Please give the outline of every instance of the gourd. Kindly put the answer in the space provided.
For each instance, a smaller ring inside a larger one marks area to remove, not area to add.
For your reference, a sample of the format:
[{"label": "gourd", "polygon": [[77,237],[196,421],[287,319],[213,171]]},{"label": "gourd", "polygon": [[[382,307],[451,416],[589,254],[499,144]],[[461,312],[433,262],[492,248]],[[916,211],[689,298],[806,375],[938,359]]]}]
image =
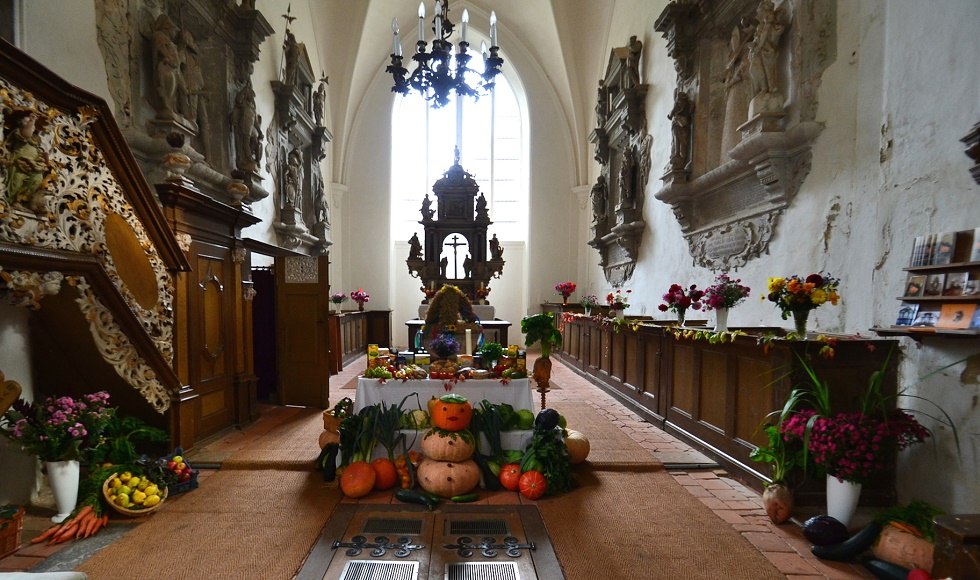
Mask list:
[{"label": "gourd", "polygon": [[432,406],[430,410],[430,421],[433,426],[448,431],[459,431],[468,428],[472,419],[472,406],[466,398],[455,394],[447,394],[439,398],[439,402]]},{"label": "gourd", "polygon": [[469,430],[455,431],[447,431],[442,429],[434,428],[426,432],[421,443],[421,449],[424,456],[437,461],[459,462],[470,458],[475,450],[475,438]]},{"label": "gourd", "polygon": [[446,498],[467,494],[478,486],[480,478],[480,469],[476,462],[471,459],[460,462],[449,462],[437,461],[425,458],[419,466],[417,472],[419,485],[427,492]]},{"label": "gourd", "polygon": [[566,429],[565,445],[568,451],[571,464],[578,464],[584,462],[589,454],[590,450],[590,442],[584,434],[576,430]]},{"label": "gourd", "polygon": [[343,471],[340,478],[340,487],[342,492],[347,496],[353,498],[358,498],[366,495],[371,492],[374,487],[376,479],[376,473],[373,467],[369,463],[362,461],[357,461],[349,464]]}]

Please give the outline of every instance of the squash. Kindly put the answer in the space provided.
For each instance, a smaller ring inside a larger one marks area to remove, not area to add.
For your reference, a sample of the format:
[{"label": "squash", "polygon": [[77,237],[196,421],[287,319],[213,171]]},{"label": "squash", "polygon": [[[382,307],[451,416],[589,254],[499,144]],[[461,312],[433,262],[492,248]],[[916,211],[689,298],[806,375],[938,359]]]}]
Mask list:
[{"label": "squash", "polygon": [[587,437],[582,433],[578,431],[570,429],[566,429],[565,444],[569,454],[571,464],[578,464],[584,462],[589,454],[590,450],[590,443]]},{"label": "squash", "polygon": [[363,461],[357,461],[349,464],[343,471],[340,477],[340,486],[341,490],[347,497],[356,498],[362,497],[370,493],[374,487],[376,479],[376,473],[371,464]]},{"label": "squash", "polygon": [[480,469],[476,462],[471,459],[460,462],[443,462],[425,458],[419,466],[417,472],[419,485],[427,492],[446,498],[467,494],[478,486],[480,478]]},{"label": "squash", "polygon": [[455,394],[447,394],[439,398],[438,402],[430,409],[430,421],[433,426],[449,431],[459,431],[468,428],[472,419],[472,407],[470,403],[465,397]]},{"label": "squash", "polygon": [[421,449],[424,456],[437,461],[459,462],[471,458],[476,448],[474,436],[469,430],[453,431],[447,431],[442,429],[434,428],[426,432],[421,443]]},{"label": "squash", "polygon": [[339,434],[337,431],[323,430],[318,439],[319,446],[321,450],[330,443],[339,443]]}]

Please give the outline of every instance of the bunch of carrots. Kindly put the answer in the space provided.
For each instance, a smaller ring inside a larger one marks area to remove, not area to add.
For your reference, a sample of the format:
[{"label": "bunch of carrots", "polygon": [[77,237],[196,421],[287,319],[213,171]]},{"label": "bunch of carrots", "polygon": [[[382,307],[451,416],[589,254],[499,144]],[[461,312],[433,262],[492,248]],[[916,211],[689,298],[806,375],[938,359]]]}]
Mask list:
[{"label": "bunch of carrots", "polygon": [[106,526],[108,522],[108,514],[100,514],[101,506],[90,504],[86,504],[73,516],[58,524],[54,525],[30,541],[33,545],[47,540],[49,545],[62,543],[72,539],[81,539],[90,537]]}]

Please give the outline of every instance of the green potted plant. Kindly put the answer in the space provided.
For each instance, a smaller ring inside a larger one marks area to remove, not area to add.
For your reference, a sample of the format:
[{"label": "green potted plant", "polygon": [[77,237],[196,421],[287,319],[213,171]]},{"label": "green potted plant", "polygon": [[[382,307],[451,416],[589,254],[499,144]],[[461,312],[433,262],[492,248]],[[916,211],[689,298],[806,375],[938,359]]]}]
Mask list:
[{"label": "green potted plant", "polygon": [[552,364],[549,356],[554,348],[562,344],[562,336],[557,327],[554,314],[548,312],[524,317],[521,322],[521,329],[525,336],[525,345],[529,347],[539,342],[541,347],[541,356],[534,362],[532,375],[542,393],[548,389],[551,374]]},{"label": "green potted plant", "polygon": [[779,425],[769,424],[764,429],[768,439],[768,444],[757,448],[750,453],[750,459],[758,462],[769,463],[771,470],[771,481],[766,484],[762,497],[765,509],[768,516],[773,523],[778,525],[788,520],[791,515],[794,504],[793,491],[788,479],[793,472],[803,464],[803,448],[801,443],[797,440],[786,441],[780,432]]},{"label": "green potted plant", "polygon": [[496,342],[485,342],[481,348],[480,352],[483,368],[492,370],[503,355],[503,346]]}]

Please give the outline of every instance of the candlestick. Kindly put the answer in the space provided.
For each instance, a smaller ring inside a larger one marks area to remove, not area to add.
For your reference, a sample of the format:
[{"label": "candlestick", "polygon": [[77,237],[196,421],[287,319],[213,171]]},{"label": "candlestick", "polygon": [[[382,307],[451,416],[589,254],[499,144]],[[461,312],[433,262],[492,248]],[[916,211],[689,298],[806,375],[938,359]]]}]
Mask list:
[{"label": "candlestick", "polygon": [[425,16],[425,11],[424,2],[420,2],[418,11],[419,23],[419,41],[424,43],[425,39],[425,24],[424,20]]},{"label": "candlestick", "polygon": [[497,18],[494,10],[493,12],[492,10],[490,20],[490,38],[491,46],[497,46]]},{"label": "candlestick", "polygon": [[472,338],[471,329],[465,329],[465,350],[466,354],[472,354]]}]

